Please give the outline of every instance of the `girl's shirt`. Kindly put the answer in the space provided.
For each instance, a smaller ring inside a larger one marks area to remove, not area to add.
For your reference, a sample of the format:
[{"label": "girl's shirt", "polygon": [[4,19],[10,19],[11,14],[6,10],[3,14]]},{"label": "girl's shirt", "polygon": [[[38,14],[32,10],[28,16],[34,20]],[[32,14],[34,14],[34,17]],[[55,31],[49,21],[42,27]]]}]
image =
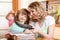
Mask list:
[{"label": "girl's shirt", "polygon": [[17,33],[24,32],[25,29],[20,27],[14,23],[11,25],[11,27],[9,31],[13,34]]},{"label": "girl's shirt", "polygon": [[13,24],[14,20],[14,17],[12,17],[11,20],[10,19],[8,23],[9,27]]}]

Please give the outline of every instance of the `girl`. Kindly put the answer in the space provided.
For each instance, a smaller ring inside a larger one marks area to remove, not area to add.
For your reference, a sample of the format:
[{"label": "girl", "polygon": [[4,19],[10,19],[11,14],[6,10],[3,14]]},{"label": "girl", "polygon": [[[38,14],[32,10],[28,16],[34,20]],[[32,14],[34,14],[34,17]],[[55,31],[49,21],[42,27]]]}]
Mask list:
[{"label": "girl", "polygon": [[[29,22],[30,16],[29,18],[30,12],[26,9],[20,9],[22,10],[18,10],[16,15],[15,18],[16,21],[21,24],[29,24]],[[9,33],[5,35],[7,39],[8,40],[10,39],[15,40],[13,38],[13,34],[22,33],[23,33],[27,32],[25,33],[30,32],[29,30],[18,26],[18,24],[17,26],[15,22],[14,22],[9,30]]]},{"label": "girl", "polygon": [[[22,10],[18,10],[15,18],[16,21],[21,24],[27,24],[28,26],[29,22],[29,18],[30,20],[29,16],[30,12],[26,9],[20,9]],[[11,27],[10,30],[11,33],[13,34],[23,32],[25,31],[25,28],[20,27],[17,25],[16,24],[15,22],[14,22]]]}]

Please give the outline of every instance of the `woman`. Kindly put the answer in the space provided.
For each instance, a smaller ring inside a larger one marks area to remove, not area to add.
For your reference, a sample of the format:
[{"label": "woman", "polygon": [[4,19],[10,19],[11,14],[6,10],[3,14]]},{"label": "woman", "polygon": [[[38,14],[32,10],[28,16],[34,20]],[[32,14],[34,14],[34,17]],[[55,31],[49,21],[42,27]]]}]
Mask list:
[{"label": "woman", "polygon": [[45,10],[43,8],[40,2],[35,2],[31,3],[28,7],[29,12],[30,10],[30,16],[31,20],[30,25],[32,25],[34,29],[35,30],[30,30],[35,33],[39,33],[41,37],[51,39],[52,40],[54,35],[55,23],[55,19],[51,16],[47,15]]}]

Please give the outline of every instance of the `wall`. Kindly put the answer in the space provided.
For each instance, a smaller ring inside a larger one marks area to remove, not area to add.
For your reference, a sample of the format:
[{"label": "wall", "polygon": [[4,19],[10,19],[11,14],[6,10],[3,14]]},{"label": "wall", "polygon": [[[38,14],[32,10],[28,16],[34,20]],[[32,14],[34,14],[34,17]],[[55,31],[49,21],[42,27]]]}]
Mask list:
[{"label": "wall", "polygon": [[18,9],[24,8],[28,8],[28,6],[31,2],[38,1],[47,1],[45,0],[18,0]]}]

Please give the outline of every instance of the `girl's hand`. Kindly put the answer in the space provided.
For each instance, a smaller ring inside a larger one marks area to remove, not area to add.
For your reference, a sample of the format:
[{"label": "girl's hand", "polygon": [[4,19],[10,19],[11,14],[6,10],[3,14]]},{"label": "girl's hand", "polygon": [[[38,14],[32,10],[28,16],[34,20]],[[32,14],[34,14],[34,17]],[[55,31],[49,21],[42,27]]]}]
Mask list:
[{"label": "girl's hand", "polygon": [[33,33],[29,30],[27,29],[23,32],[26,33]]}]

